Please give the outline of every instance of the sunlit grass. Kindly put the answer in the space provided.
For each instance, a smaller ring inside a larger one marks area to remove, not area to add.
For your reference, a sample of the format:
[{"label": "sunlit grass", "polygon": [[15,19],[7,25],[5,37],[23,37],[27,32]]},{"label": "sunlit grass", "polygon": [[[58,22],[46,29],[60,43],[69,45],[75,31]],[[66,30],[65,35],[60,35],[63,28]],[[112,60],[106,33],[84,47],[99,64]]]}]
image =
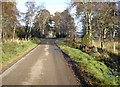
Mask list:
[{"label": "sunlit grass", "polygon": [[80,71],[83,75],[83,76],[87,83],[92,84],[107,85],[117,85],[118,83],[118,77],[116,77],[112,75],[111,74],[110,69],[102,62],[97,61],[93,58],[87,54],[77,49],[67,46],[64,42],[60,41],[56,41],[56,43],[64,53],[68,54],[72,59],[74,61],[78,64],[78,67]]},{"label": "sunlit grass", "polygon": [[15,40],[13,41],[6,41],[2,43],[2,59],[0,61],[4,62],[3,63],[8,61],[12,59],[17,56],[18,56],[22,53],[23,53],[27,50],[31,48],[36,46],[37,45],[39,40],[27,40],[29,41],[25,40]]}]

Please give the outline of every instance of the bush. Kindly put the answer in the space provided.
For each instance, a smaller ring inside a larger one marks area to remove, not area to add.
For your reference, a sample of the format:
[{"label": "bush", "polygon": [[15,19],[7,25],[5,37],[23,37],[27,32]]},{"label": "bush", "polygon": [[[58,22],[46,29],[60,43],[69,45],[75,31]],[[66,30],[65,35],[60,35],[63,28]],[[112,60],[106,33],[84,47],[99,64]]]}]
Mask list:
[{"label": "bush", "polygon": [[87,45],[85,46],[91,47],[92,45],[92,43],[93,37],[88,34],[86,34],[82,39],[82,44]]}]

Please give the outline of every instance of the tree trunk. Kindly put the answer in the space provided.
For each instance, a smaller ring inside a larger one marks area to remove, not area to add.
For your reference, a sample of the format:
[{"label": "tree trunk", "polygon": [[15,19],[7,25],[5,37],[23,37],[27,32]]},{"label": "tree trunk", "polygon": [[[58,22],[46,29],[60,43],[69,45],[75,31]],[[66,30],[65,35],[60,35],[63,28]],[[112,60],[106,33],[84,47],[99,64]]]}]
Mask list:
[{"label": "tree trunk", "polygon": [[15,37],[16,25],[16,23],[13,30],[13,39],[12,39],[14,42]]},{"label": "tree trunk", "polygon": [[116,46],[114,41],[113,44],[113,52],[116,53]]},{"label": "tree trunk", "polygon": [[31,27],[30,25],[29,36],[29,40],[31,37]]},{"label": "tree trunk", "polygon": [[101,34],[101,47],[103,50],[104,46],[104,29],[102,29]]},{"label": "tree trunk", "polygon": [[93,41],[92,36],[92,29],[91,20],[91,16],[89,19],[89,32],[90,42],[91,46],[93,46],[93,42],[92,44]]}]

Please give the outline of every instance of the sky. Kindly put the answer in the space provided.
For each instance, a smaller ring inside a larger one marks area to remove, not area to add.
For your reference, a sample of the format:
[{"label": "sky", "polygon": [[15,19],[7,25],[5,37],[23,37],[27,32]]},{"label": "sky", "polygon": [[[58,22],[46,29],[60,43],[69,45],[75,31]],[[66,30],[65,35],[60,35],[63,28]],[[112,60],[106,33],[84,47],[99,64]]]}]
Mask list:
[{"label": "sky", "polygon": [[[35,1],[35,2],[37,6],[41,6],[41,4],[44,5],[45,9],[47,9],[53,16],[56,11],[59,12],[63,12],[68,6],[71,1],[71,0],[17,0],[17,7],[20,12],[26,12],[27,8],[26,10],[25,2],[30,1]],[[82,28],[82,22],[80,22],[78,21],[82,18],[81,17],[77,19],[74,20],[76,20],[75,23],[76,26],[78,27],[76,27],[77,29],[76,28],[77,32],[80,32]],[[71,12],[71,14],[73,14],[75,13],[75,8],[73,8]],[[79,0],[72,0],[74,1],[81,1]],[[73,18],[75,18],[74,15],[73,16]],[[99,0],[94,0],[97,1]],[[116,0],[119,1],[120,1],[120,0]]]},{"label": "sky", "polygon": [[60,12],[64,11],[67,7],[69,3],[71,0],[17,0],[17,7],[19,11],[24,12],[26,11],[25,2],[28,1],[35,1],[36,3],[36,5],[41,6],[39,5],[43,4],[47,10],[49,10],[50,13],[53,14],[57,11]]},{"label": "sky", "polygon": [[[20,12],[26,12],[27,9],[25,5],[25,2],[30,1],[35,1],[36,5],[39,6],[42,4],[45,6],[45,9],[49,10],[49,11],[53,16],[56,11],[58,12],[62,12],[68,7],[70,2],[72,1],[70,0],[17,0],[17,7]],[[82,25],[80,21],[79,24],[77,23],[79,20],[80,19],[76,19],[75,24],[79,25],[78,27],[77,25],[77,32],[80,32],[82,28],[82,27],[81,24]],[[75,8],[73,8],[71,12],[71,14],[74,14],[75,10]],[[23,25],[25,24],[23,23],[22,23]],[[74,15],[73,17],[75,18]]]}]

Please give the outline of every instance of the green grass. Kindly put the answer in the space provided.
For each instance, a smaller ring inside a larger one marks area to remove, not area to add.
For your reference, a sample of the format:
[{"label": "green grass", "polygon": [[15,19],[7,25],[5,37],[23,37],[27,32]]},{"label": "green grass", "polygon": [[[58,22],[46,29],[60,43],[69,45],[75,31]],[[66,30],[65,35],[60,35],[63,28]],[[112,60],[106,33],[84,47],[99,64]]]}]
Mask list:
[{"label": "green grass", "polygon": [[29,41],[22,40],[8,41],[2,43],[2,59],[0,61],[5,62],[10,60],[17,56],[18,56],[22,53],[23,53],[29,49],[35,47],[38,43],[39,40],[35,39],[37,40],[27,40]]},{"label": "green grass", "polygon": [[66,45],[64,42],[60,41],[56,41],[56,43],[61,50],[65,53],[69,55],[72,59],[74,61],[77,63],[78,67],[84,78],[87,83],[93,85],[93,84],[102,85],[117,85],[118,83],[118,78],[114,76],[110,75],[111,74],[110,70],[104,63],[94,60],[94,58],[93,58],[87,54],[79,50]]}]

